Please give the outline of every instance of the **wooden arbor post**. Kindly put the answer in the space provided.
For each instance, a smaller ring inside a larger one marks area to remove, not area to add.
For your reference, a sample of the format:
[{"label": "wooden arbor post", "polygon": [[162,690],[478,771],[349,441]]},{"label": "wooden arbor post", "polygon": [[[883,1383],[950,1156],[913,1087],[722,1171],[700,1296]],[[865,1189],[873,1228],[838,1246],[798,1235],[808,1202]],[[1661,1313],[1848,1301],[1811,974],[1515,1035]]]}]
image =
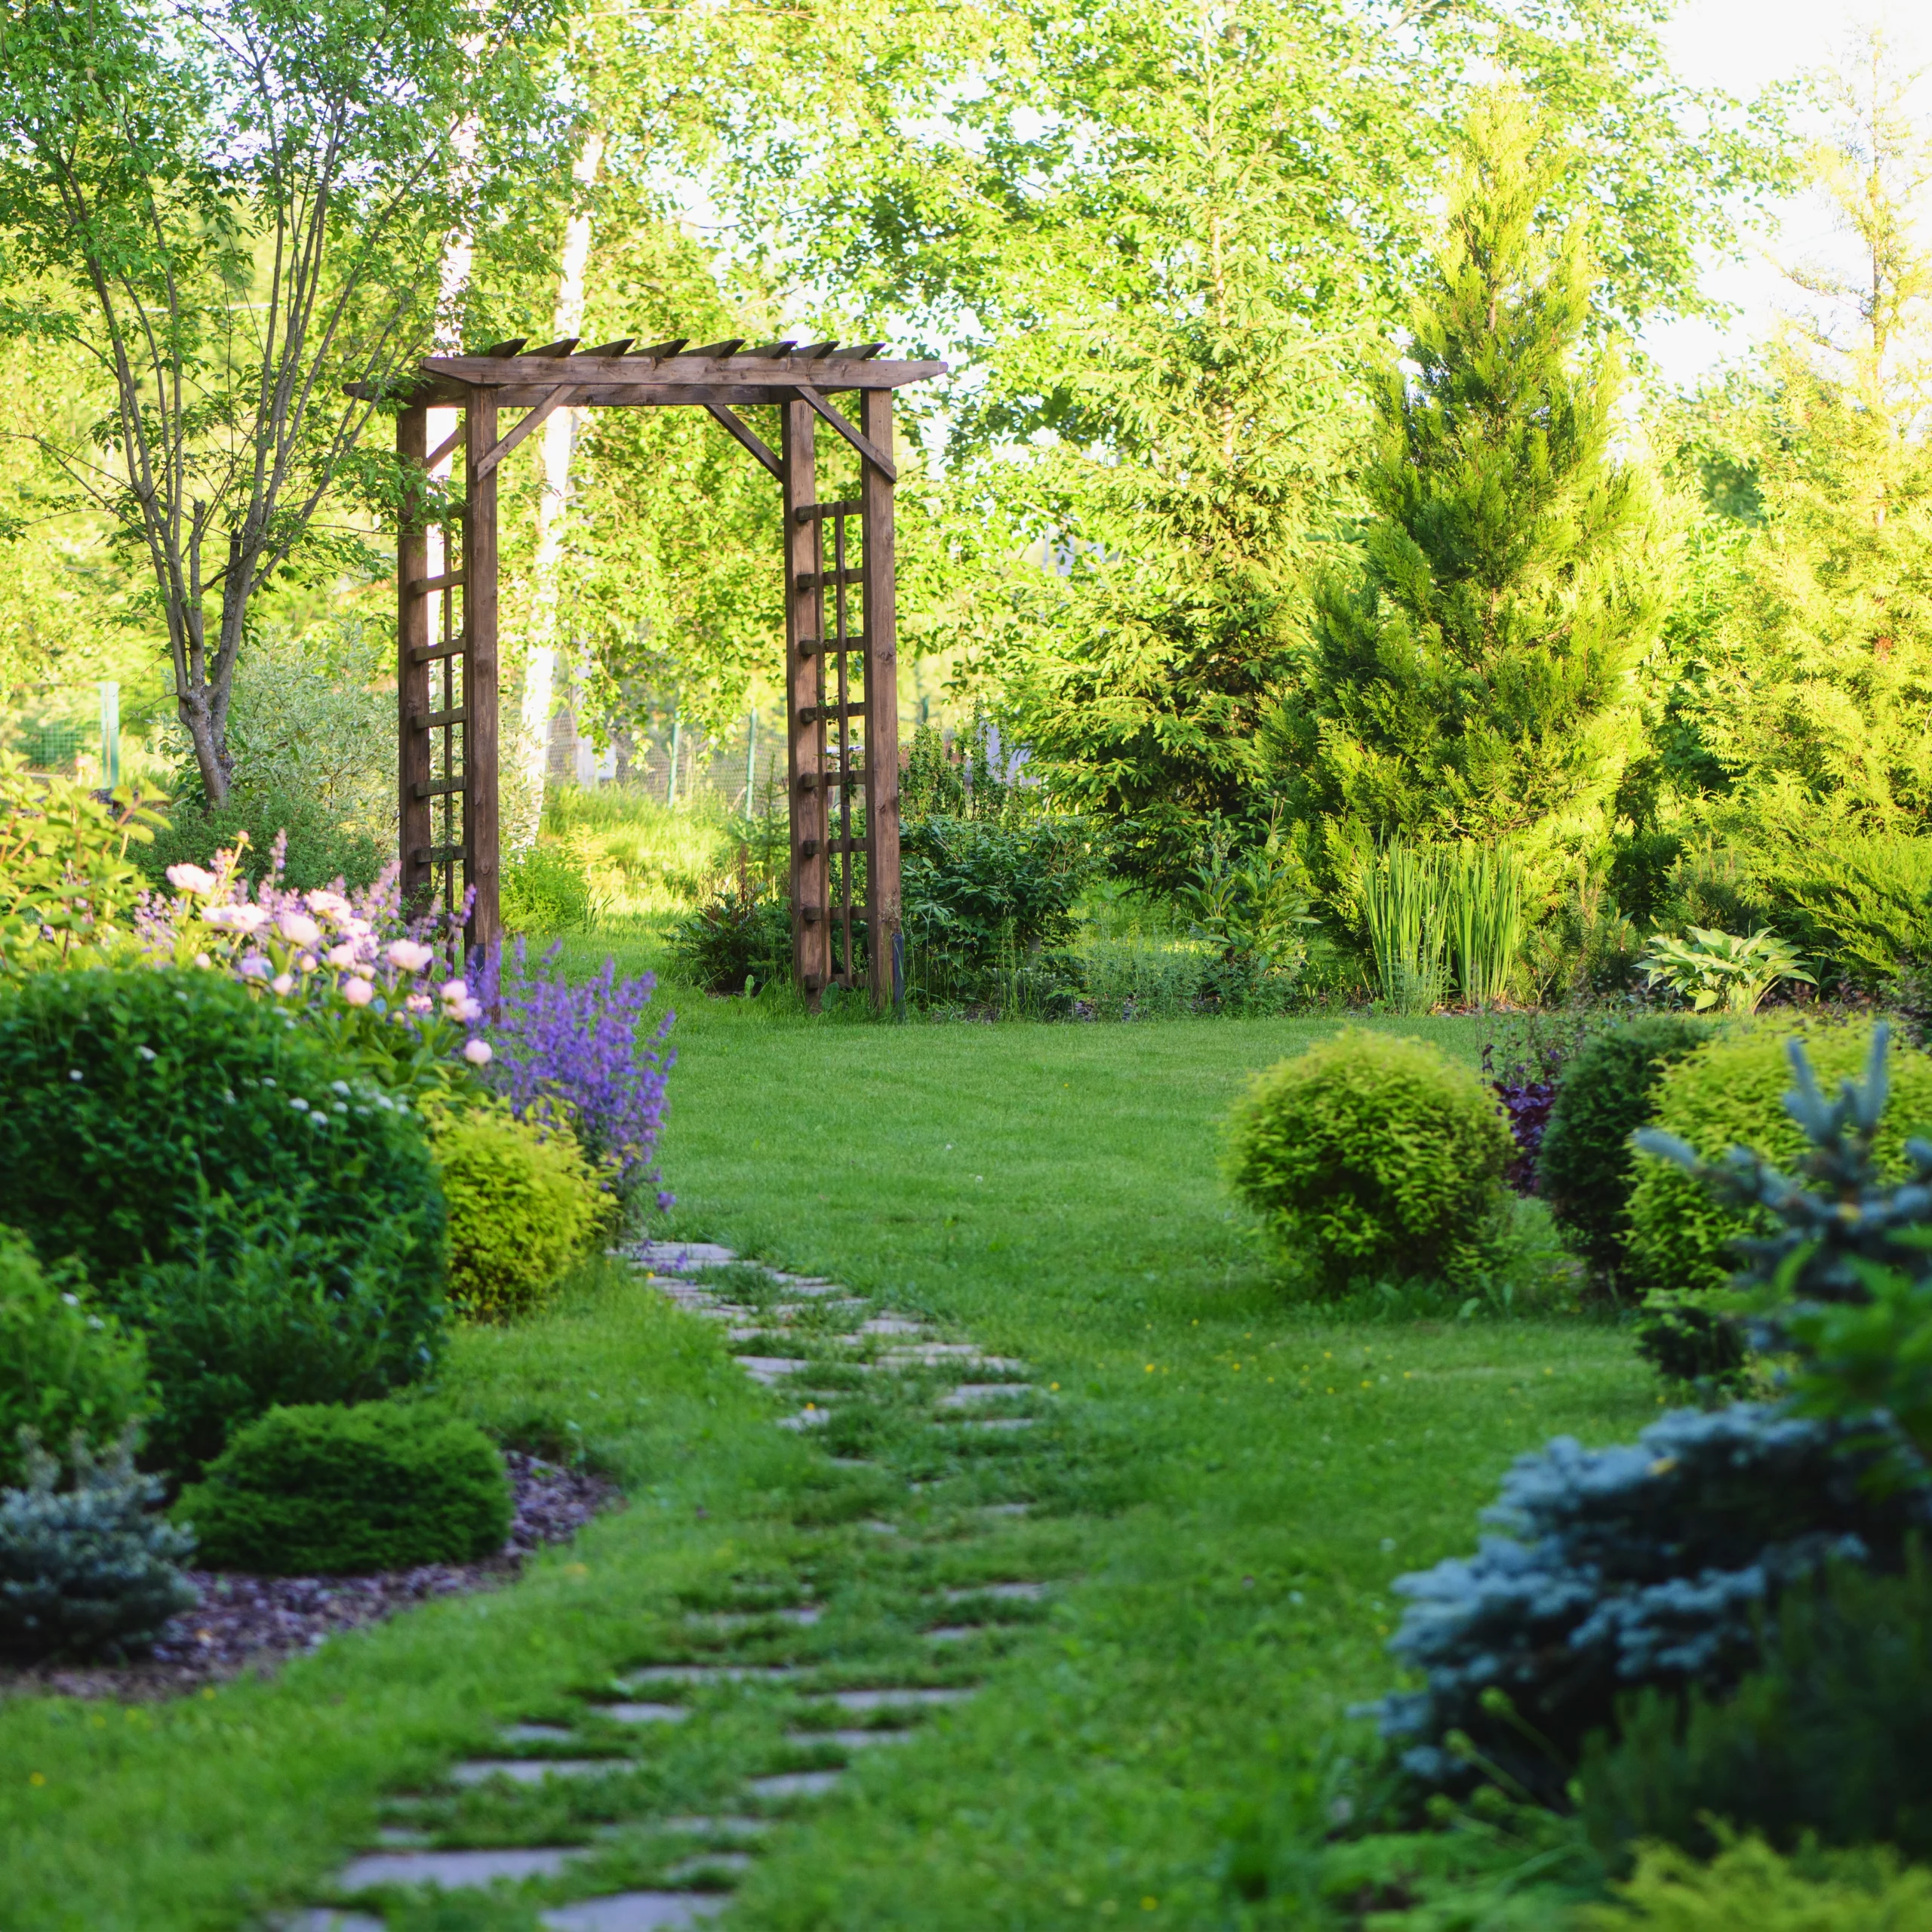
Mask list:
[{"label": "wooden arbor post", "polygon": [[[778,481],[783,506],[791,889],[796,982],[814,1007],[828,985],[857,986],[857,931],[865,933],[867,989],[881,1008],[903,997],[900,890],[892,391],[947,371],[944,363],[878,360],[879,345],[718,343],[691,350],[682,339],[637,350],[629,340],[578,352],[574,339],[529,350],[521,341],[422,361],[397,419],[398,456],[406,476],[424,478],[407,498],[398,541],[400,840],[404,890],[413,906],[470,895],[469,944],[490,951],[500,946],[497,468],[557,408],[701,405]],[[860,456],[863,481],[857,500],[817,501],[814,439],[826,424]],[[441,561],[430,558],[426,473],[460,443],[465,454],[463,503],[443,521]],[[746,403],[779,405],[781,451],[774,453],[734,411]],[[438,450],[426,448],[430,406],[460,408],[462,425]],[[857,392],[861,400],[857,425],[832,405],[832,396]],[[500,437],[497,412],[506,406],[525,413]]]}]

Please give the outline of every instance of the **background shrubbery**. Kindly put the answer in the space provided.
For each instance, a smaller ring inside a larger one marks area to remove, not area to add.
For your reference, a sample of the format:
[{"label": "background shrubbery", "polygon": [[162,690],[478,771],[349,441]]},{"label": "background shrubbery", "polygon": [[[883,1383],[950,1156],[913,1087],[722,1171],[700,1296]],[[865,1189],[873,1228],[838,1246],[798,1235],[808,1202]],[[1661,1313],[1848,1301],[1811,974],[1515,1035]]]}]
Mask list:
[{"label": "background shrubbery", "polygon": [[366,1398],[417,1380],[434,1361],[443,1316],[444,1209],[425,1131],[412,1111],[370,1086],[291,1016],[235,983],[206,971],[38,974],[0,994],[0,1063],[7,1067],[8,1105],[0,1110],[0,1194],[46,1263],[78,1257],[105,1306],[144,1332],[162,1404],[151,1435],[153,1454],[178,1467],[216,1454],[230,1424],[280,1401]]}]

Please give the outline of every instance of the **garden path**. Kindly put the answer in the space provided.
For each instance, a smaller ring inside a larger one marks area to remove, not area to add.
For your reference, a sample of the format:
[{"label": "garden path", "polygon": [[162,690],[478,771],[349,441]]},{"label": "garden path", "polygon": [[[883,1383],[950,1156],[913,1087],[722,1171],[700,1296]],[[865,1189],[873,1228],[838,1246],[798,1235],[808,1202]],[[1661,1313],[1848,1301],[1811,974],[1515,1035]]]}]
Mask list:
[{"label": "garden path", "polygon": [[724,1327],[726,1343],[749,1377],[783,1396],[777,1426],[807,1433],[825,1452],[826,1521],[811,1527],[792,1573],[740,1575],[720,1600],[691,1604],[648,1658],[563,1718],[506,1725],[501,1754],[452,1764],[439,1789],[395,1798],[379,1841],[341,1869],[330,1890],[335,1900],[281,1921],[288,1932],[380,1932],[423,1894],[523,1887],[537,1924],[554,1932],[670,1932],[715,1917],[776,1831],[798,1828],[840,1785],[857,1754],[906,1742],[975,1693],[980,1669],[1044,1614],[1056,1540],[1049,1525],[1030,1524],[1027,1449],[1051,1398],[1020,1360],[992,1357],[925,1322],[887,1312],[832,1281],[767,1271],[715,1244],[645,1242],[629,1257],[681,1309]]}]

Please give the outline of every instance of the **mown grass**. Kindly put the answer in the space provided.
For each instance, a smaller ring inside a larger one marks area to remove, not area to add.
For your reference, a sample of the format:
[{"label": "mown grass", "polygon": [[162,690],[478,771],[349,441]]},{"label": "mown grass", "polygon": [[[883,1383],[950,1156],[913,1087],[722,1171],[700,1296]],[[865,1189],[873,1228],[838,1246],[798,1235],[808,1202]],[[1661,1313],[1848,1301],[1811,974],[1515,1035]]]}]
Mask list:
[{"label": "mown grass", "polygon": [[[1221,1876],[1229,1838],[1245,1808],[1327,1777],[1371,1739],[1347,1707],[1385,1687],[1394,1575],[1463,1547],[1510,1457],[1557,1432],[1624,1438],[1655,1411],[1655,1389],[1617,1331],[1572,1317],[1467,1320],[1298,1307],[1217,1174],[1221,1119],[1247,1075],[1327,1030],[1318,1020],[941,1027],[805,1023],[755,1002],[707,1001],[682,1013],[664,1164],[676,1229],[841,1279],[1029,1362],[1054,1389],[1054,1418],[1025,1473],[1047,1518],[1038,1555],[1067,1582],[1047,1617],[989,1660],[986,1691],[883,1759],[862,1760],[839,1798],[747,1876],[729,1923],[783,1932],[1305,1923],[1300,1906],[1236,1901]],[[712,1337],[636,1291],[608,1282],[522,1330],[464,1337],[448,1377],[452,1396],[512,1435],[585,1444],[630,1487],[633,1503],[510,1591],[429,1610],[328,1647],[278,1680],[134,1715],[52,1701],[0,1709],[0,1827],[8,1849],[0,1925],[45,1929],[238,1926],[262,1905],[297,1900],[373,1828],[380,1795],[485,1743],[497,1718],[528,1715],[650,1654],[669,1606],[761,1559],[793,1564],[826,1516],[822,1462],[768,1426],[771,1400],[743,1387]],[[434,1922],[448,1929],[530,1924],[515,1908],[445,1902]],[[1473,1058],[1479,1022],[1401,1023]]]}]

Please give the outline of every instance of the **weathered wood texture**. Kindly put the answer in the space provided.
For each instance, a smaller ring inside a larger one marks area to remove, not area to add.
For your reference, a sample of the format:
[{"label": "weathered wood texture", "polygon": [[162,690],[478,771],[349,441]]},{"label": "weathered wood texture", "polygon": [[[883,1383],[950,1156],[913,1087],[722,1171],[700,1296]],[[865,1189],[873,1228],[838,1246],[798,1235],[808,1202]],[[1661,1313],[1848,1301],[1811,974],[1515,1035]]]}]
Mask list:
[{"label": "weathered wood texture", "polygon": [[423,854],[431,844],[432,807],[426,789],[431,780],[431,738],[417,718],[429,710],[429,596],[420,586],[427,574],[427,531],[414,478],[426,474],[427,411],[417,406],[401,411],[396,420],[397,457],[405,483],[398,530],[398,749],[400,884],[405,905],[414,911],[426,903],[431,893],[431,867]]},{"label": "weathered wood texture", "polygon": [[[869,461],[864,465],[862,487],[863,657],[866,717],[865,769],[867,923],[871,995],[876,1006],[898,1008],[903,997],[900,847],[899,750],[896,658],[895,531],[893,477]],[[889,389],[864,392],[863,426],[866,440],[888,453],[893,446],[893,399]]]},{"label": "weathered wood texture", "polygon": [[828,789],[825,782],[824,732],[817,715],[823,658],[804,646],[821,635],[821,597],[813,583],[818,567],[820,524],[808,515],[816,500],[815,421],[808,406],[796,400],[786,404],[781,419],[781,476],[786,589],[788,790],[790,802],[790,872],[795,972],[798,985],[814,1011],[830,977],[831,923],[828,917]]},{"label": "weathered wood texture", "polygon": [[494,957],[503,940],[500,897],[498,572],[497,482],[496,470],[484,460],[497,445],[497,401],[492,389],[478,387],[469,393],[467,418],[468,467],[464,549],[463,694],[469,717],[463,728],[463,775],[468,781],[463,813],[466,883],[473,894],[466,932],[468,946]]}]

